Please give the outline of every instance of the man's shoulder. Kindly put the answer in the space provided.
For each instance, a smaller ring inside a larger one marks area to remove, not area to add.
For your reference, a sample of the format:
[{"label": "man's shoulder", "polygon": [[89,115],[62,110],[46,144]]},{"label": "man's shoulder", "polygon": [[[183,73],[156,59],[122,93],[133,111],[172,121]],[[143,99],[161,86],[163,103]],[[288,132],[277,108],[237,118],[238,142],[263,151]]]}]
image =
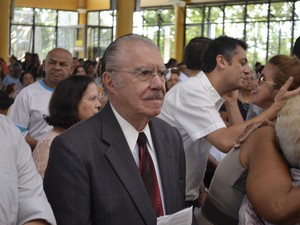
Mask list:
[{"label": "man's shoulder", "polygon": [[10,79],[11,76],[9,74],[5,76],[2,82],[2,83],[8,81],[6,80]]},{"label": "man's shoulder", "polygon": [[2,82],[1,86],[5,86],[10,84],[14,82],[12,82],[12,77],[10,75],[6,75],[2,81]]},{"label": "man's shoulder", "polygon": [[151,131],[152,137],[153,138],[158,142],[159,142],[164,145],[173,146],[177,146],[173,149],[177,148],[181,149],[182,138],[178,130],[177,129],[166,122],[159,118],[155,117],[150,121],[149,126]]},{"label": "man's shoulder", "polygon": [[151,124],[152,122],[154,126],[165,127],[166,127],[167,130],[169,126],[170,128],[170,125],[166,122],[158,117],[155,117],[151,119]]},{"label": "man's shoulder", "polygon": [[41,96],[48,96],[48,97],[52,95],[52,93],[51,91],[47,91],[40,83],[40,81],[35,81],[35,82],[31,84],[26,87],[25,87],[20,91],[18,95],[23,96],[31,96],[35,97],[39,99],[41,99]]},{"label": "man's shoulder", "polygon": [[8,128],[9,127],[14,127],[14,124],[13,123],[7,116],[3,115],[0,114],[0,122],[1,126],[0,127],[4,129]]},{"label": "man's shoulder", "polygon": [[[3,139],[8,138],[10,142],[11,141],[16,137],[16,134],[18,134],[19,130],[11,120],[8,116],[2,115],[0,113],[0,128],[1,138],[4,141],[9,141]],[[1,140],[0,142],[1,144]]]},{"label": "man's shoulder", "polygon": [[177,129],[162,119],[157,117],[153,117],[155,118],[152,118],[150,123],[154,129],[160,130],[161,132],[165,132],[170,133],[175,132]]},{"label": "man's shoulder", "polygon": [[73,137],[75,137],[76,140],[76,135],[74,134],[81,134],[82,139],[79,140],[79,141],[83,139],[85,137],[91,137],[95,135],[98,135],[101,130],[102,125],[99,113],[97,113],[97,114],[85,120],[79,122],[74,125],[66,130],[61,136],[68,136],[72,138]]},{"label": "man's shoulder", "polygon": [[207,84],[206,79],[201,78],[201,76],[205,76],[205,74],[199,74],[196,76],[188,78],[186,81],[180,83],[175,86],[168,92],[167,91],[167,95],[174,93],[178,93],[182,94],[184,93],[189,94],[195,92],[200,93],[204,91],[203,87],[207,86]]},{"label": "man's shoulder", "polygon": [[36,81],[24,88],[24,90],[30,90],[35,89],[40,90],[44,89],[41,84],[41,82],[42,81],[38,80]]}]

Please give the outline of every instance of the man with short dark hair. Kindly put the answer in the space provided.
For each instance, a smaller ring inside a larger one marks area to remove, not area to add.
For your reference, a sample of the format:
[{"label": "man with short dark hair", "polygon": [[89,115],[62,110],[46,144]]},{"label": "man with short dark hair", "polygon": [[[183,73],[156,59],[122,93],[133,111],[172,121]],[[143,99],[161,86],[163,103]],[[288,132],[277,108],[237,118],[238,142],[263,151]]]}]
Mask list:
[{"label": "man with short dark hair", "polygon": [[[184,141],[184,146],[187,164],[186,179],[187,184],[186,189],[186,200],[188,204],[198,206],[199,188],[204,176],[209,152],[212,144],[222,152],[228,152],[233,146],[235,141],[247,125],[253,122],[276,117],[279,108],[275,105],[253,119],[240,124],[231,126],[227,128],[219,113],[219,109],[224,102],[223,95],[229,94],[242,86],[242,82],[246,77],[246,73],[250,72],[248,65],[246,53],[247,46],[245,42],[237,39],[225,36],[221,36],[210,42],[205,52],[203,60],[202,69],[195,77],[190,78],[186,81],[177,85],[166,94],[164,103],[159,117],[178,129]],[[236,99],[233,99],[230,110],[236,111],[236,115],[240,114]]]}]

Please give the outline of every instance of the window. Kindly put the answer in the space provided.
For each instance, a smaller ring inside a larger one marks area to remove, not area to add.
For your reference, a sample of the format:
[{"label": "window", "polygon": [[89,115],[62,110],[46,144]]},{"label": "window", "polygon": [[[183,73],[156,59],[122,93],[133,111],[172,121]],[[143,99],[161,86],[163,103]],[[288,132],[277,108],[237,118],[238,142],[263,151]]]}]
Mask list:
[{"label": "window", "polygon": [[174,54],[174,50],[175,28],[174,23],[175,19],[174,8],[160,8],[158,9],[144,9],[143,11],[134,13],[134,19],[133,32],[147,37],[154,41],[158,46],[163,57],[166,63]]},{"label": "window", "polygon": [[248,46],[248,57],[250,65],[254,65],[257,61],[264,64],[271,56],[278,54],[290,54],[291,48],[295,40],[300,34],[300,20],[297,12],[300,12],[300,1],[274,1],[270,0],[268,3],[259,1],[249,1],[242,2],[232,2],[208,4],[188,5],[186,8],[186,19],[185,36],[186,44],[192,38],[196,36],[202,36],[215,38],[221,35],[226,35],[241,39],[247,42]]},{"label": "window", "polygon": [[11,22],[10,33],[10,54],[14,54],[18,59],[22,58],[25,52],[29,52],[32,48],[33,40],[33,20],[34,12],[32,8],[15,8],[14,14]]},{"label": "window", "polygon": [[[213,3],[189,4],[185,7],[185,45],[195,36],[201,36],[213,38],[223,35],[227,35],[242,39],[248,43],[248,52],[249,64],[253,65],[257,62],[265,63],[271,57],[276,54],[289,54],[295,40],[300,34],[300,0],[271,0],[267,1],[254,0],[228,1],[224,3],[217,2]],[[25,52],[34,52],[39,54],[41,59],[45,58],[48,51],[55,47],[62,47],[67,49],[76,57],[81,51],[86,58],[95,59],[102,56],[106,48],[115,39],[116,15],[116,10],[102,11],[87,11],[87,26],[78,26],[78,12],[32,8],[16,7],[11,21],[10,32],[10,54],[14,54],[18,59],[22,58]],[[165,62],[174,55],[175,25],[175,16],[174,7],[145,8],[140,11],[134,12],[133,32],[146,36],[154,41],[158,46]]]},{"label": "window", "polygon": [[92,60],[97,58],[98,57],[102,57],[105,50],[108,46],[115,38],[115,31],[114,27],[116,26],[116,22],[115,17],[116,11],[109,10],[111,11],[102,11],[88,12],[87,15],[87,58]]},{"label": "window", "polygon": [[60,47],[68,49],[73,54],[75,54],[74,49],[75,42],[77,38],[78,24],[78,13],[74,11],[64,11],[47,9],[33,8],[20,8],[16,7],[14,11],[14,15],[11,21],[10,38],[10,54],[14,55],[21,60],[25,53],[28,52],[37,53],[41,59],[45,59],[48,51],[56,47]]}]

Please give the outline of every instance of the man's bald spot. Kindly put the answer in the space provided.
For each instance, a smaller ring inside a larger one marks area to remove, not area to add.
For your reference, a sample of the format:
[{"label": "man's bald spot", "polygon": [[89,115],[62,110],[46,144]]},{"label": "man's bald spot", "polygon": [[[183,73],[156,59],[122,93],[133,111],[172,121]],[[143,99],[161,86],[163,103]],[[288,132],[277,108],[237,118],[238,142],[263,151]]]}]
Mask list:
[{"label": "man's bald spot", "polygon": [[63,48],[55,48],[51,50],[50,50],[47,55],[46,60],[50,57],[49,56],[57,52],[66,53],[68,56],[71,62],[72,60],[73,62],[73,57],[71,53],[67,50]]}]

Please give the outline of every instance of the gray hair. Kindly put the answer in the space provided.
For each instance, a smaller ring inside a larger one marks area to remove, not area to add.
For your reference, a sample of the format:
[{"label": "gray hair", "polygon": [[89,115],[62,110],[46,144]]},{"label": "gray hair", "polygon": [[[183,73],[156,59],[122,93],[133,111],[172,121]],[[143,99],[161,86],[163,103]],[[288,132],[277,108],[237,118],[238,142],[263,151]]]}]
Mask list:
[{"label": "gray hair", "polygon": [[127,34],[118,38],[109,45],[105,51],[101,61],[102,65],[101,66],[101,77],[103,73],[107,71],[111,71],[118,66],[119,62],[117,60],[117,56],[120,51],[121,51],[123,44],[128,42],[143,43],[154,47],[158,49],[157,45],[151,40],[148,38],[140,35],[134,34]]}]

